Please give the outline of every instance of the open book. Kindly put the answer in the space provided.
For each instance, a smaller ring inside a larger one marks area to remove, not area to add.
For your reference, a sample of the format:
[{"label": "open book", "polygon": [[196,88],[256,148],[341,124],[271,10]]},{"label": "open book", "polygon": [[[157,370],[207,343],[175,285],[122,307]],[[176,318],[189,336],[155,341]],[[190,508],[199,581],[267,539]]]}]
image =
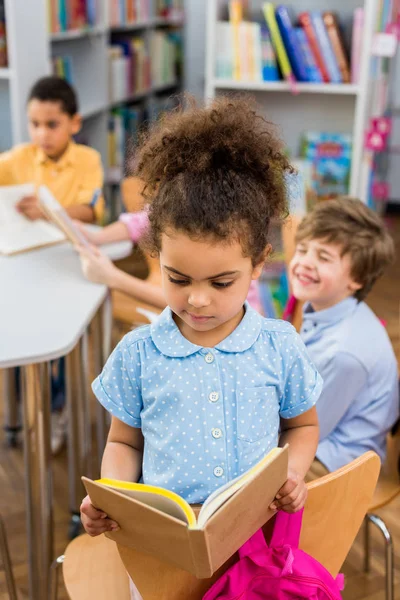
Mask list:
[{"label": "open book", "polygon": [[82,480],[94,506],[98,507],[119,524],[121,530],[105,534],[121,545],[149,553],[190,572],[199,578],[208,578],[259,528],[274,514],[269,507],[277,492],[287,479],[288,447],[272,449],[273,450],[246,473],[218,489],[207,499],[199,511],[193,508],[181,497],[166,489],[148,485],[104,479],[94,481],[83,476]]},{"label": "open book", "polygon": [[[60,205],[45,186],[41,186],[37,190],[33,183],[14,186],[0,186],[0,253],[10,255],[40,247],[62,242],[68,239],[73,243],[87,244],[86,240],[80,231],[76,228],[66,212]],[[16,206],[23,197],[37,194],[39,201],[45,215],[50,220],[40,219],[31,221],[17,211]]]}]

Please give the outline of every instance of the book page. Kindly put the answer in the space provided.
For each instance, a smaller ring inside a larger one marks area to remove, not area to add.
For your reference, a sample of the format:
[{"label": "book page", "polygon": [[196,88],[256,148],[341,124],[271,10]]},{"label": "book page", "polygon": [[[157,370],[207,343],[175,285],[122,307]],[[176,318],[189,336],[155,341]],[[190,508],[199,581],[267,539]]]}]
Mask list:
[{"label": "book page", "polygon": [[196,517],[191,507],[183,498],[171,491],[166,489],[144,484],[126,482],[103,478],[95,482],[108,487],[140,502],[178,519],[192,527],[196,525]]},{"label": "book page", "polygon": [[59,203],[50,191],[46,186],[40,186],[38,191],[40,204],[48,218],[56,224],[70,242],[75,245],[80,244],[88,248],[89,244],[87,240],[80,230],[76,227],[66,211]]},{"label": "book page", "polygon": [[0,186],[0,252],[8,255],[42,246],[59,242],[64,240],[65,236],[56,226],[41,219],[35,221],[31,221],[21,214],[17,212],[16,207],[17,203],[25,196],[34,195],[35,189],[34,184],[27,184],[16,186]]},{"label": "book page", "polygon": [[219,488],[208,497],[202,506],[198,516],[197,523],[198,528],[202,528],[210,517],[235,493],[258,474],[262,470],[282,451],[282,448],[274,448],[260,461],[245,473],[237,477]]}]

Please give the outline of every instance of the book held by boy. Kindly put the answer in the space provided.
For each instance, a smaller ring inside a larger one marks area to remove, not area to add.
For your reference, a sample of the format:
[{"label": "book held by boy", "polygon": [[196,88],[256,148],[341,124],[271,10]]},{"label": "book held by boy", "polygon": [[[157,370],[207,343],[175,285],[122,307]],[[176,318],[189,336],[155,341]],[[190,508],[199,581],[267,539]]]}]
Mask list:
[{"label": "book held by boy", "polygon": [[[34,184],[26,184],[10,186],[0,186],[0,254],[10,255],[62,242],[67,239],[74,244],[80,243],[87,245],[86,239],[75,226],[65,211],[46,187],[41,185],[37,190]],[[38,196],[39,204],[48,220],[42,219],[31,221],[17,210],[17,205],[23,197]]]},{"label": "book held by boy", "polygon": [[81,477],[93,505],[100,509],[119,524],[120,530],[113,532],[107,532],[106,536],[123,546],[129,547],[152,555],[187,571],[199,578],[208,578],[237,551],[242,544],[274,514],[269,507],[279,489],[287,479],[288,445],[283,448],[276,448],[245,473],[215,491],[204,503],[199,511],[193,509],[183,498],[168,490],[154,486],[103,479],[96,481]]}]

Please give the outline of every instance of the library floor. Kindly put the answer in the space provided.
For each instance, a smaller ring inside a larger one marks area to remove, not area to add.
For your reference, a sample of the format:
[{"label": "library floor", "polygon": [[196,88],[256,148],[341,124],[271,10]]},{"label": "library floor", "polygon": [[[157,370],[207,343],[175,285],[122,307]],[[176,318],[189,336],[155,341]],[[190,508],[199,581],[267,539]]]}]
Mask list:
[{"label": "library floor", "polygon": [[[0,436],[0,513],[5,519],[20,600],[28,600],[28,574],[23,479],[23,462],[22,449],[10,449],[6,447],[4,434],[1,427]],[[372,529],[372,550],[371,571],[367,574],[363,572],[363,554],[362,531],[359,535],[351,550],[343,568],[346,578],[346,586],[343,596],[345,600],[385,600],[385,583],[384,548],[380,534]],[[386,320],[387,328],[400,364],[399,314],[400,292],[400,278],[398,264],[392,266],[370,295],[368,302],[379,317]],[[64,452],[55,458],[53,466],[54,478],[55,556],[62,554],[68,542],[67,535],[69,519],[66,503],[68,484],[66,453]],[[378,511],[387,524],[393,536],[395,544],[395,599],[400,600],[400,496],[389,507]],[[400,258],[400,216],[388,218],[388,224],[396,241],[397,254]],[[0,600],[9,599],[6,590],[5,578],[0,559]],[[68,596],[61,581],[58,600],[67,600]],[[0,423],[2,423],[3,404],[0,398]]]}]

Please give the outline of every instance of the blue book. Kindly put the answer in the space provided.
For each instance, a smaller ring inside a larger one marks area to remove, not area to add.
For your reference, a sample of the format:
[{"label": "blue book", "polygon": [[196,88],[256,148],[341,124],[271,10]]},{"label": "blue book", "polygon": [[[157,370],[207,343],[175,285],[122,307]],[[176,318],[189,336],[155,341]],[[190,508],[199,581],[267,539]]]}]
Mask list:
[{"label": "blue book", "polygon": [[307,81],[315,83],[322,83],[323,79],[319,69],[316,63],[313,55],[305,32],[303,28],[299,27],[294,29],[296,35],[298,39],[300,51],[304,59],[307,76]]},{"label": "blue book", "polygon": [[59,0],[58,6],[59,10],[59,17],[60,31],[64,32],[68,30],[68,21],[67,4],[66,0]]},{"label": "blue book", "polygon": [[335,83],[341,83],[343,82],[341,73],[332,47],[325,27],[321,13],[317,11],[312,11],[310,14],[312,23],[326,68],[329,75],[330,82]]},{"label": "blue book", "polygon": [[97,23],[97,13],[96,0],[86,0],[86,4],[87,22],[89,26],[94,27]]},{"label": "blue book", "polygon": [[276,8],[276,19],[286,51],[296,79],[303,82],[308,81],[307,73],[303,55],[299,46],[299,42],[292,24],[288,8],[283,5],[281,5]]},{"label": "blue book", "polygon": [[267,26],[262,24],[260,29],[261,33],[261,49],[262,71],[262,75],[263,81],[276,81],[280,80],[279,72],[273,47],[270,35]]}]

